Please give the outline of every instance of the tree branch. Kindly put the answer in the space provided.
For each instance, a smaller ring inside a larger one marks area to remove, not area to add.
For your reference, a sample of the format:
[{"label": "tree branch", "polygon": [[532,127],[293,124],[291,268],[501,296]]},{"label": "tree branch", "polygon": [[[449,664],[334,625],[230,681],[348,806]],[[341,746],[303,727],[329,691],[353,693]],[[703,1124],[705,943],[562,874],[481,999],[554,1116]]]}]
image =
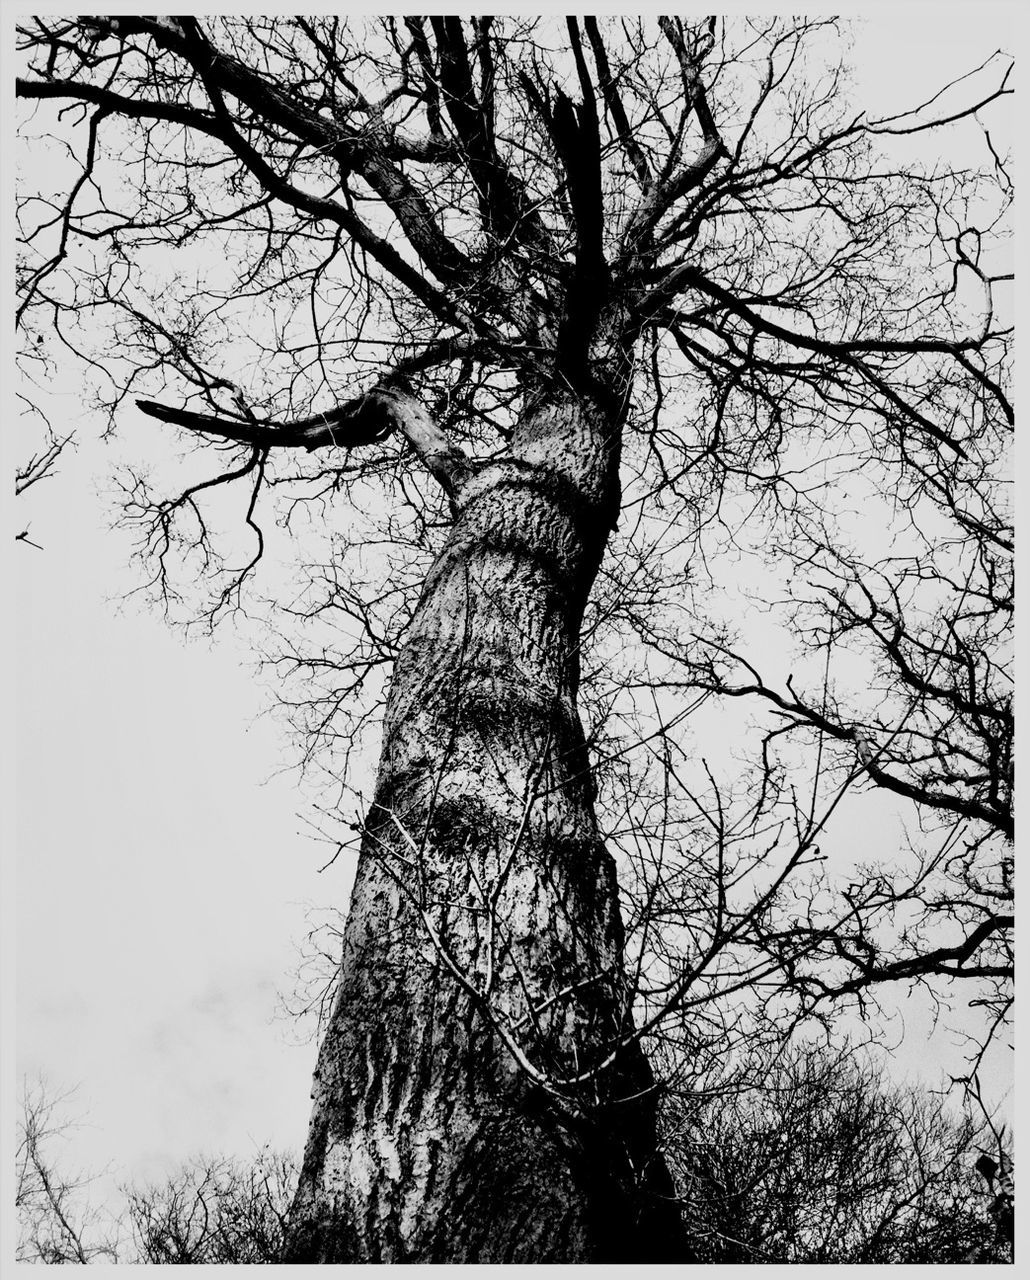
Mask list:
[{"label": "tree branch", "polygon": [[469,461],[463,450],[454,444],[443,429],[437,425],[403,379],[395,377],[329,412],[287,422],[240,420],[173,408],[148,400],[136,400],[138,407],[147,415],[190,430],[266,450],[274,448],[302,448],[308,451],[329,447],[348,449],[384,440],[396,430],[404,436],[423,464],[449,494],[454,494],[469,471]]}]

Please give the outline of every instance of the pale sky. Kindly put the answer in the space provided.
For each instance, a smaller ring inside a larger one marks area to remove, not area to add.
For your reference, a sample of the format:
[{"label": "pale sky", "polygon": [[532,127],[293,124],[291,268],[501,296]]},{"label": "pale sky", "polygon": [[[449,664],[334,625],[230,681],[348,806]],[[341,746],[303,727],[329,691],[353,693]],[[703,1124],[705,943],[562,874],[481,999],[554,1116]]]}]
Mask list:
[{"label": "pale sky", "polygon": [[[186,643],[157,617],[117,598],[134,584],[124,537],[107,531],[108,505],[100,498],[109,460],[84,421],[77,450],[63,458],[58,474],[21,499],[9,520],[44,546],[15,548],[15,646],[7,667],[15,672],[17,905],[17,1073],[47,1075],[58,1089],[79,1086],[73,1111],[87,1122],[74,1136],[74,1164],[111,1173],[108,1182],[158,1177],[198,1150],[246,1155],[265,1142],[299,1150],[305,1137],[314,1045],[294,1043],[294,1027],[276,1017],[277,991],[290,987],[307,904],[342,904],[349,871],[344,859],[320,876],[325,850],[303,835],[307,802],[290,775],[273,776],[292,756],[277,726],[260,714],[269,700],[249,669],[250,655],[226,628],[212,647]],[[865,5],[876,18],[855,40],[860,92],[871,115],[895,112],[1010,41],[1007,6]],[[907,1066],[928,1060],[926,1011],[909,1005]],[[70,381],[59,388],[69,418],[77,415],[77,388]],[[5,1041],[10,1045],[9,1001],[5,999]],[[937,1038],[934,1057],[949,1052]]]},{"label": "pale sky", "polygon": [[285,1044],[286,1025],[273,1023],[277,988],[290,980],[294,942],[304,933],[304,901],[333,902],[335,886],[315,874],[326,854],[299,833],[304,802],[288,778],[272,776],[286,757],[279,733],[268,719],[253,721],[268,701],[243,665],[250,658],[228,639],[212,649],[186,644],[157,617],[105,602],[127,578],[118,572],[125,545],[104,530],[106,506],[92,495],[98,459],[84,444],[32,505],[32,533],[46,549],[18,557],[17,760],[19,1071],[81,1086],[80,1099],[96,1129],[82,1131],[75,1144],[82,1163],[122,1162],[137,1174],[154,1174],[198,1148],[243,1152],[256,1142],[296,1145],[304,1133],[313,1049]]}]

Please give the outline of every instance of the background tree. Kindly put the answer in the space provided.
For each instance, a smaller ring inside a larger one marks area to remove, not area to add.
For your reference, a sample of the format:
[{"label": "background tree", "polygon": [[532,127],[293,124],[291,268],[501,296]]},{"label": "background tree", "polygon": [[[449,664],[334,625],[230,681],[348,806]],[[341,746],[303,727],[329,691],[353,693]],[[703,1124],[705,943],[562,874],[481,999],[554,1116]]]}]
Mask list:
[{"label": "background tree", "polygon": [[[662,1140],[696,1251],[705,1262],[794,1263],[1001,1262],[1011,1260],[1011,1225],[1005,1235],[993,1221],[997,1175],[1011,1149],[986,1116],[956,1115],[922,1087],[887,1084],[863,1053],[807,1046],[751,1063],[749,1086],[667,1094],[662,1109]],[[24,1090],[18,1149],[19,1260],[50,1263],[112,1262],[154,1265],[275,1263],[280,1258],[299,1169],[291,1156],[264,1148],[249,1162],[215,1156],[195,1156],[158,1183],[123,1185],[118,1202],[103,1216],[80,1194],[91,1180],[67,1177],[60,1141],[71,1128],[65,1100],[37,1087]]]},{"label": "background tree", "polygon": [[[1002,469],[1012,413],[1002,380],[1009,326],[996,292],[1009,179],[988,130],[983,171],[921,165],[897,147],[975,119],[1008,91],[1004,59],[906,115],[879,120],[850,109],[832,22],[478,21],[116,18],[26,22],[21,96],[35,101],[43,129],[71,132],[74,174],[23,200],[23,324],[46,324],[100,372],[112,425],[136,391],[169,392],[184,408],[143,399],[143,410],[231,460],[158,494],[141,470],[123,477],[124,505],[159,601],[177,613],[196,575],[211,587],[198,612],[209,625],[253,607],[271,509],[281,530],[306,526],[325,541],[291,585],[272,579],[283,638],[274,654],[312,766],[342,783],[367,746],[370,711],[383,716],[380,770],[359,828],[361,853],[287,1254],[297,1260],[558,1261],[678,1259],[690,1254],[656,1137],[655,1084],[641,1041],[676,1043],[681,1055],[726,1053],[726,1028],[751,1045],[894,982],[973,980],[995,1023],[1006,1013],[1011,888],[1008,676],[1003,638],[1012,607]],[[828,872],[822,850],[834,812],[856,783],[906,797],[919,817],[907,852]],[[682,727],[713,701],[746,697],[769,704],[777,719],[757,728],[752,764],[732,777],[692,757]],[[781,685],[745,643],[778,607],[803,647]],[[775,599],[752,604],[743,647],[724,619],[747,575]],[[240,499],[246,542],[214,530],[221,491]],[[623,853],[630,936],[626,939],[611,851]],[[96,308],[110,316],[110,342],[97,350]],[[763,569],[724,576],[729,554]],[[891,514],[868,534],[873,501]]]},{"label": "background tree", "polygon": [[86,1264],[95,1261],[114,1261],[118,1256],[120,1241],[116,1223],[110,1222],[102,1211],[90,1203],[89,1192],[92,1176],[69,1170],[58,1149],[67,1142],[76,1123],[67,1110],[69,1094],[55,1094],[43,1078],[32,1083],[24,1082],[21,1095],[15,1154],[16,1206],[18,1233],[16,1257],[19,1262]]},{"label": "background tree", "polygon": [[292,1157],[263,1148],[251,1162],[202,1156],[189,1161],[160,1183],[123,1186],[116,1212],[90,1202],[95,1175],[68,1170],[67,1145],[77,1124],[69,1108],[70,1093],[56,1094],[45,1080],[23,1083],[17,1127],[16,1167],[17,1261],[50,1264],[132,1263],[141,1264],[232,1264],[277,1263],[281,1255],[289,1206],[296,1186],[297,1166]]},{"label": "background tree", "polygon": [[671,1098],[666,1108],[667,1144],[687,1216],[688,1230],[705,1261],[717,1263],[860,1264],[1011,1262],[1010,1244],[997,1233],[976,1164],[981,1149],[994,1143],[986,1117],[958,1116],[941,1107],[939,1098],[914,1086],[889,1084],[864,1056],[809,1046],[769,1060],[748,1089]]},{"label": "background tree", "polygon": [[153,1265],[277,1264],[285,1243],[289,1207],[296,1187],[297,1169],[292,1157],[265,1149],[250,1163],[218,1157],[199,1157],[159,1184],[128,1187],[125,1192],[128,1219],[131,1226],[136,1262]]}]

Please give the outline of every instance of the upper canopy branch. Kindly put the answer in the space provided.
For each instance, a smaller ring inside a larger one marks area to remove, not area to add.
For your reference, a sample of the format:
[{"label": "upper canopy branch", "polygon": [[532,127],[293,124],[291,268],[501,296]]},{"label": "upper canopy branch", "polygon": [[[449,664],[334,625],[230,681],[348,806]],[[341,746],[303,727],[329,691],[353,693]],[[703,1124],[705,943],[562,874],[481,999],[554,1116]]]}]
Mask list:
[{"label": "upper canopy branch", "polygon": [[[89,20],[121,38],[134,34],[149,36],[156,45],[186,62],[201,81],[214,107],[214,117],[198,108],[129,99],[127,114],[177,120],[221,139],[247,166],[267,189],[295,206],[344,225],[353,237],[439,315],[441,299],[429,297],[424,281],[385,240],[373,233],[354,213],[336,202],[302,193],[275,170],[245,137],[220,95],[230,95],[255,113],[256,117],[335,157],[345,172],[357,171],[391,210],[420,259],[438,279],[447,284],[468,276],[471,263],[441,231],[433,209],[400,167],[392,162],[389,132],[383,128],[354,130],[338,116],[326,118],[315,104],[281,88],[264,75],[215,47],[192,18],[121,17]],[[18,94],[36,97],[66,95],[95,101],[106,91],[88,83],[19,80]],[[109,105],[120,111],[127,103],[119,101]]]},{"label": "upper canopy branch", "polygon": [[752,328],[801,348],[826,355],[841,356],[865,354],[946,353],[954,355],[977,349],[980,343],[977,339],[914,338],[886,339],[825,339],[800,333],[765,317],[730,291],[712,280],[691,264],[684,264],[670,273],[668,277],[644,299],[640,309],[653,312],[656,305],[670,299],[685,288],[693,288],[716,300],[728,310],[747,322]]},{"label": "upper canopy branch", "polygon": [[880,372],[861,357],[868,355],[944,354],[960,359],[962,353],[979,350],[983,339],[951,339],[939,337],[886,339],[830,339],[804,334],[769,319],[689,263],[673,270],[639,305],[643,314],[659,317],[662,324],[675,326],[678,317],[664,305],[687,286],[718,302],[721,307],[747,324],[754,333],[780,340],[796,348],[832,359],[851,369],[874,388],[892,408],[917,424],[930,437],[962,458],[969,456],[961,444],[900,394]]},{"label": "upper canopy branch", "polygon": [[619,90],[617,80],[613,75],[604,43],[599,31],[596,18],[592,16],[584,16],[584,27],[590,42],[598,72],[598,81],[605,106],[615,130],[616,139],[630,163],[642,191],[649,192],[654,180],[647,157],[637,142]]},{"label": "upper canopy branch", "polygon": [[398,250],[347,207],[338,201],[306,192],[278,174],[228,121],[197,108],[127,97],[98,86],[70,81],[33,81],[18,78],[17,96],[28,98],[69,98],[96,104],[109,112],[137,119],[177,123],[223,142],[271,195],[290,207],[339,226],[351,236],[355,243],[429,308],[438,318],[461,324],[457,308],[448,296],[401,256]]},{"label": "upper canopy branch", "polygon": [[[459,17],[435,17],[430,18],[438,55],[438,69],[434,75],[422,18],[413,17],[404,19],[423,65],[432,104],[439,121],[439,102],[442,98],[476,186],[483,226],[502,241],[511,237],[522,243],[553,252],[554,246],[550,235],[523,184],[502,160],[497,148],[492,111],[486,98],[478,96],[474,88],[468,48]],[[485,32],[478,43],[481,59],[489,50],[489,35]]]},{"label": "upper canopy branch", "polygon": [[695,53],[688,50],[683,31],[682,19],[662,16],[657,19],[659,27],[674,50],[679,63],[687,108],[692,108],[698,120],[705,142],[719,142],[719,134],[713,119],[699,71],[699,64],[714,42],[714,17],[709,22],[709,28],[699,50]]},{"label": "upper canopy branch", "polygon": [[[652,181],[642,168],[639,160],[633,160],[641,182],[644,195],[628,220],[623,236],[623,257],[630,262],[644,249],[653,250],[653,235],[661,219],[686,193],[702,184],[721,158],[729,154],[713,118],[700,72],[701,66],[714,42],[715,18],[709,19],[704,36],[695,42],[695,49],[688,48],[681,19],[659,17],[658,25],[677,56],[683,89],[683,104],[673,144],[656,180]],[[702,146],[692,160],[680,163],[682,140],[692,113],[697,120],[702,136]],[[599,38],[595,45],[595,55],[600,42]]]},{"label": "upper canopy branch", "polygon": [[1010,62],[998,86],[976,101],[957,110],[933,119],[905,124],[901,122],[912,118],[934,103],[951,88],[981,71],[999,54],[995,53],[985,62],[971,72],[951,82],[927,101],[904,112],[878,120],[865,121],[861,126],[867,133],[906,136],[938,128],[972,116],[999,98],[1012,95],[1015,91],[1007,87],[1014,64]]}]

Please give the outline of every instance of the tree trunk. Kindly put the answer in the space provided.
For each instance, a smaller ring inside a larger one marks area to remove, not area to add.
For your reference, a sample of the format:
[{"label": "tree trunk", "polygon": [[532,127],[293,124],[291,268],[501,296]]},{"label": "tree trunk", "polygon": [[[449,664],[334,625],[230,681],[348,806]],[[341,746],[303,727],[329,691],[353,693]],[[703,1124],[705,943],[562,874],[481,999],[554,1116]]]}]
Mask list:
[{"label": "tree trunk", "polygon": [[391,683],[377,791],[369,813],[345,936],[340,990],[314,1075],[313,1112],[287,1252],[289,1261],[462,1263],[672,1261],[684,1258],[670,1178],[656,1150],[653,1080],[637,1043],[613,1051],[632,1029],[614,865],[598,837],[587,753],[576,705],[579,623],[618,508],[618,425],[593,397],[567,390],[542,398],[526,412],[505,459],[477,465],[456,494],[456,523],[428,578]]}]

